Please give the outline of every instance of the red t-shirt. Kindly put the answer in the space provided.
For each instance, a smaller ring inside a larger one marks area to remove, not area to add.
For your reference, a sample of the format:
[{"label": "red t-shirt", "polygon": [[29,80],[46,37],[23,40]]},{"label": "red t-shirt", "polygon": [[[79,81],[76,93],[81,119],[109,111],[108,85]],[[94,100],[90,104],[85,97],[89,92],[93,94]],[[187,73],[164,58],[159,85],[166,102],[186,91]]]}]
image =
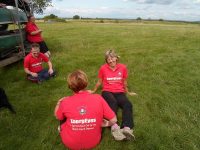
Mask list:
[{"label": "red t-shirt", "polygon": [[101,66],[99,71],[98,76],[101,80],[102,78],[102,84],[103,88],[102,91],[107,91],[115,93],[118,92],[125,92],[124,80],[128,77],[128,74],[126,66],[123,64],[118,64],[116,65],[116,69],[114,70],[111,69],[108,64],[105,64]]},{"label": "red t-shirt", "polygon": [[40,72],[43,68],[42,65],[43,62],[48,62],[49,60],[47,56],[42,53],[39,53],[38,57],[35,58],[35,56],[34,58],[30,52],[25,58],[24,61],[24,68],[28,68],[29,70],[30,71],[36,73]]},{"label": "red t-shirt", "polygon": [[61,126],[61,133],[60,131],[61,138],[63,142],[68,148],[73,149],[89,149],[94,147],[100,142],[101,138],[101,126],[103,118],[105,118],[109,120],[115,117],[114,113],[105,101],[100,95],[96,94],[91,94],[86,91],[83,91],[68,97],[66,97],[62,100],[58,109],[56,113],[56,115],[59,120],[64,120],[62,119],[67,118],[66,122]]},{"label": "red t-shirt", "polygon": [[39,33],[35,35],[31,35],[31,31],[32,32],[39,30],[39,29],[36,25],[36,24],[32,22],[28,22],[26,25],[25,30],[26,28],[27,38],[28,41],[33,43],[34,42],[42,42],[43,40],[42,35],[41,37],[41,33]]}]

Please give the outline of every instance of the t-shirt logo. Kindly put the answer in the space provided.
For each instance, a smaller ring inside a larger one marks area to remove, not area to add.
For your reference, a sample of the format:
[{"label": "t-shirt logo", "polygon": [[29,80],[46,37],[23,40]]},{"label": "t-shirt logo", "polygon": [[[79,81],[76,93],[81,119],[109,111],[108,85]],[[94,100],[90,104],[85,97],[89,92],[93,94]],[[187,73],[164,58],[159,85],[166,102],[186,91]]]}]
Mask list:
[{"label": "t-shirt logo", "polygon": [[118,72],[118,76],[121,76],[123,74],[120,72]]},{"label": "t-shirt logo", "polygon": [[42,62],[37,62],[39,63],[32,64],[32,68],[33,67],[41,66],[42,64]]},{"label": "t-shirt logo", "polygon": [[79,108],[79,111],[80,115],[85,115],[86,113],[86,108],[83,106]]}]

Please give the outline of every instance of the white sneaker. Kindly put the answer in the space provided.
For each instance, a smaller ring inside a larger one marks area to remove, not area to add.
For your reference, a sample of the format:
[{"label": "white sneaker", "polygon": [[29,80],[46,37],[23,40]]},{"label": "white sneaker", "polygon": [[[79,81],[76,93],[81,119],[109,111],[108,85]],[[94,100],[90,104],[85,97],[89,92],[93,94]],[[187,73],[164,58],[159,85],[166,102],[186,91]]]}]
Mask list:
[{"label": "white sneaker", "polygon": [[127,140],[135,140],[135,137],[133,133],[133,130],[125,127],[125,128],[122,129],[122,133],[125,135]]},{"label": "white sneaker", "polygon": [[115,128],[111,129],[111,133],[112,135],[116,141],[120,141],[126,139],[126,137],[121,131],[120,127]]}]

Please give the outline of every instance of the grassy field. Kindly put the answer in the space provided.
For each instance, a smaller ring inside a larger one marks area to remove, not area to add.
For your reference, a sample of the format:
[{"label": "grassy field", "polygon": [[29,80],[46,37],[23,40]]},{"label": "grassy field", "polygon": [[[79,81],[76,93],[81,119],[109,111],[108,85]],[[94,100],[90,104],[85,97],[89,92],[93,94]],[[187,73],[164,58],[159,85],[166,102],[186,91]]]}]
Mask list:
[{"label": "grassy field", "polygon": [[[91,23],[72,22],[68,23],[43,23],[37,24],[44,30],[43,35],[52,53],[52,61],[59,75],[56,78],[39,85],[28,82],[25,78],[25,74],[23,70],[23,61],[18,62],[9,66],[0,69],[0,86],[5,89],[10,101],[17,111],[17,115],[12,115],[7,109],[0,109],[0,149],[5,150],[65,150],[57,131],[58,122],[53,115],[54,108],[58,99],[71,93],[66,84],[66,75],[70,72],[76,69],[82,69],[87,73],[90,81],[88,89],[92,89],[97,80],[97,72],[99,68],[104,62],[104,53],[106,49],[114,48],[121,57],[119,62],[127,64],[129,71],[129,77],[128,81],[130,91],[135,91],[139,95],[134,97],[129,97],[134,107],[135,131],[136,141],[131,141],[117,142],[112,139],[109,128],[104,129],[102,143],[95,149],[110,150],[180,150],[199,150],[200,148],[200,80],[200,25],[197,24],[159,23]],[[121,113],[119,113],[119,120],[121,121]]]}]

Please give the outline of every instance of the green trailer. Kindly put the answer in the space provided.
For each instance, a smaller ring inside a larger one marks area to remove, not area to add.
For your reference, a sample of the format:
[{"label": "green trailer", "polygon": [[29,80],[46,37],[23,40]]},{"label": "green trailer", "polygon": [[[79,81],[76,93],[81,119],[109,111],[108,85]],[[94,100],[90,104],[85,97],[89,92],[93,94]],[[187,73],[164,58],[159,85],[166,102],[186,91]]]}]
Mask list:
[{"label": "green trailer", "polygon": [[[9,31],[9,32],[5,34],[5,31],[3,36],[2,34],[0,37],[0,57],[1,59],[4,58],[11,53],[15,52],[16,50],[17,52],[20,47],[21,42],[20,35],[19,31]],[[23,39],[24,41],[22,42],[25,42],[26,36],[24,29],[22,32]]]},{"label": "green trailer", "polygon": [[[21,59],[25,56],[27,50],[25,49],[30,46],[28,45],[27,44],[26,37],[26,33],[24,28],[26,23],[28,22],[27,16],[30,15],[30,10],[26,1],[22,0],[12,0],[14,1],[6,0],[2,0],[0,1],[4,4],[0,9],[0,67],[2,67],[17,61]],[[8,6],[13,6],[10,8],[6,7]],[[18,7],[19,2],[20,3],[20,7]],[[22,7],[21,8],[21,9],[18,8]]]},{"label": "green trailer", "polygon": [[0,17],[1,15],[0,20],[0,24],[12,24],[17,22],[18,21],[21,23],[25,23],[29,20],[27,20],[27,16],[26,13],[25,13],[22,11],[15,9],[0,8]]}]

